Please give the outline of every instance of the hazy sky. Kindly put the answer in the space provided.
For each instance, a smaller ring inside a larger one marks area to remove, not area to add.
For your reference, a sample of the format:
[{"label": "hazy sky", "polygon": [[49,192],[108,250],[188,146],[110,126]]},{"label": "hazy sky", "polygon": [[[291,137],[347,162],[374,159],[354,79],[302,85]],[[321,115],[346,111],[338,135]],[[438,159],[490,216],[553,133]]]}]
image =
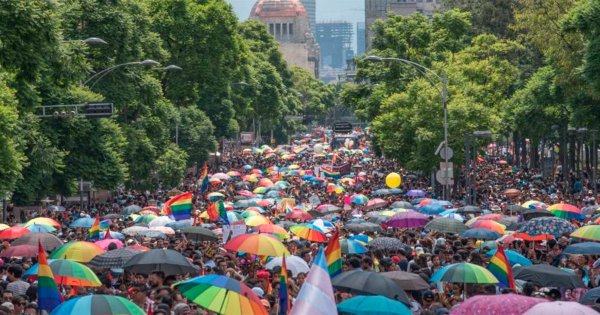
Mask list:
[{"label": "hazy sky", "polygon": [[[364,0],[316,0],[317,7],[316,18],[317,22],[326,21],[345,21],[355,23],[364,21]],[[255,1],[253,0],[226,0],[233,5],[234,9],[240,20],[244,20],[248,18],[251,9]]]}]

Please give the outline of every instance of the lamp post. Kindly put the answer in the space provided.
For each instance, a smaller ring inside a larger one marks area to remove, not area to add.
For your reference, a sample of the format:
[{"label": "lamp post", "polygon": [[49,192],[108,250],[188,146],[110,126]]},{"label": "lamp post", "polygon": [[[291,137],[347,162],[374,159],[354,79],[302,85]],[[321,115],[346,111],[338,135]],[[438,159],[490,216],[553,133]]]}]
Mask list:
[{"label": "lamp post", "polygon": [[[374,61],[394,61],[403,63],[411,66],[417,69],[422,76],[426,78],[429,82],[439,93],[442,99],[443,112],[444,142],[444,159],[446,167],[443,171],[444,187],[444,199],[448,201],[450,194],[449,181],[450,177],[448,175],[448,158],[449,154],[448,141],[447,105],[447,78],[444,72],[440,77],[437,73],[421,64],[406,59],[391,57],[382,57],[373,55],[369,55],[361,60]],[[440,89],[439,86],[431,76],[440,81],[443,88]]]},{"label": "lamp post", "polygon": [[145,60],[132,62],[123,63],[112,66],[96,73],[89,78],[83,82],[83,85],[87,85],[91,82],[90,89],[93,89],[96,84],[108,74],[117,69],[122,67],[134,65],[156,66],[160,64],[156,61],[149,59]]}]

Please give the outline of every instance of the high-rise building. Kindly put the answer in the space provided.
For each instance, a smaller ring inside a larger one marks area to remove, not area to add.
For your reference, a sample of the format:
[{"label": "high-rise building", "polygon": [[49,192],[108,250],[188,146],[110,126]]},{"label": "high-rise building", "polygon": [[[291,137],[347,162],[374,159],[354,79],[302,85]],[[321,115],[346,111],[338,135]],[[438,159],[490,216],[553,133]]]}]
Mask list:
[{"label": "high-rise building", "polygon": [[356,52],[357,56],[361,56],[365,54],[366,50],[366,42],[365,44],[366,39],[365,24],[364,22],[357,22],[356,27]]},{"label": "high-rise building", "polygon": [[322,68],[327,67],[334,69],[341,69],[345,68],[348,55],[349,53],[352,60],[353,54],[352,47],[353,27],[352,23],[343,21],[335,21],[333,22],[323,22],[317,23],[317,41],[319,44],[321,55],[320,63]]},{"label": "high-rise building", "polygon": [[410,15],[416,12],[419,12],[427,16],[431,16],[436,10],[441,9],[441,4],[445,0],[365,0],[365,13],[366,39],[367,51],[371,48],[373,33],[371,29],[372,26],[377,19],[385,19],[389,14],[404,15]]},{"label": "high-rise building", "polygon": [[309,19],[310,27],[311,31],[313,32],[313,36],[316,36],[316,0],[300,0],[304,6]]}]

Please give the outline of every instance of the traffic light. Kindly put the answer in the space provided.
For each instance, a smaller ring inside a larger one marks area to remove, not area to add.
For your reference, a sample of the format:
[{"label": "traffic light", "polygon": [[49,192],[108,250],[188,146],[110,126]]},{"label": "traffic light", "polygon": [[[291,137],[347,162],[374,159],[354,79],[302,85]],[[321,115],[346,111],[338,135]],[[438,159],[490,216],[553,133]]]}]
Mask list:
[{"label": "traffic light", "polygon": [[84,107],[84,113],[86,117],[97,118],[109,117],[112,116],[113,112],[113,104],[111,103],[87,103]]}]

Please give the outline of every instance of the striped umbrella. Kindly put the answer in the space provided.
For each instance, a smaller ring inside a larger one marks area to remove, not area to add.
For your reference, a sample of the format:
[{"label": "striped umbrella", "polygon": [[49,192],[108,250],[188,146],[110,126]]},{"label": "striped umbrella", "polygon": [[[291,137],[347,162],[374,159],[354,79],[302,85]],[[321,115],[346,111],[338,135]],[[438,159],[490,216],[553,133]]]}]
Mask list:
[{"label": "striped umbrella", "polygon": [[441,218],[436,218],[431,221],[427,224],[425,226],[427,229],[444,233],[450,233],[459,234],[465,231],[467,228],[462,222],[454,219],[443,217],[439,217]]},{"label": "striped umbrella", "polygon": [[277,256],[290,255],[287,249],[275,236],[271,236],[267,234],[245,234],[235,237],[224,245],[224,248],[230,250],[264,256]]},{"label": "striped umbrella", "polygon": [[206,199],[210,201],[215,201],[225,199],[226,196],[223,194],[219,192],[212,192],[207,195]]},{"label": "striped umbrella", "polygon": [[600,241],[600,225],[588,225],[580,228],[573,232],[570,236],[574,238],[578,238],[587,240]]},{"label": "striped umbrella", "polygon": [[75,241],[73,242],[69,242],[54,250],[49,257],[53,259],[69,259],[74,261],[87,263],[91,260],[96,256],[106,251],[94,243],[82,241]]},{"label": "striped umbrella", "polygon": [[[99,287],[102,285],[96,274],[87,266],[74,261],[61,259],[52,259],[48,261],[57,285],[81,286],[84,287]],[[38,264],[35,264],[23,274],[23,277],[33,280],[37,278]]]},{"label": "striped umbrella", "polygon": [[486,229],[497,232],[497,233],[502,234],[506,234],[506,230],[505,232],[506,227],[503,225],[495,221],[489,220],[478,220],[469,226],[472,228],[479,228]]},{"label": "striped umbrella", "polygon": [[340,245],[342,253],[347,254],[362,254],[367,253],[368,249],[357,241],[346,239],[341,239],[340,241]]},{"label": "striped umbrella", "polygon": [[260,233],[265,233],[272,234],[276,236],[281,239],[284,239],[289,238],[288,232],[282,227],[277,225],[271,224],[262,224],[257,227],[257,232]]},{"label": "striped umbrella", "polygon": [[61,304],[52,311],[50,315],[78,315],[85,314],[94,315],[117,314],[128,315],[126,314],[137,315],[144,315],[147,313],[134,303],[122,297],[111,295],[94,294],[70,299]]},{"label": "striped umbrella", "polygon": [[488,270],[480,266],[469,263],[457,263],[449,265],[443,267],[434,273],[430,279],[430,282],[441,282],[464,283],[491,284],[499,283],[498,282],[497,278]]},{"label": "striped umbrella", "polygon": [[303,224],[297,225],[290,227],[290,231],[294,234],[303,239],[315,242],[327,242],[327,238],[323,231],[318,227],[316,225],[307,223],[308,224]]},{"label": "striped umbrella", "polygon": [[578,219],[580,220],[585,219],[585,215],[582,214],[581,210],[577,207],[570,204],[563,203],[559,203],[551,206],[546,209],[554,215],[559,218],[568,219]]}]

